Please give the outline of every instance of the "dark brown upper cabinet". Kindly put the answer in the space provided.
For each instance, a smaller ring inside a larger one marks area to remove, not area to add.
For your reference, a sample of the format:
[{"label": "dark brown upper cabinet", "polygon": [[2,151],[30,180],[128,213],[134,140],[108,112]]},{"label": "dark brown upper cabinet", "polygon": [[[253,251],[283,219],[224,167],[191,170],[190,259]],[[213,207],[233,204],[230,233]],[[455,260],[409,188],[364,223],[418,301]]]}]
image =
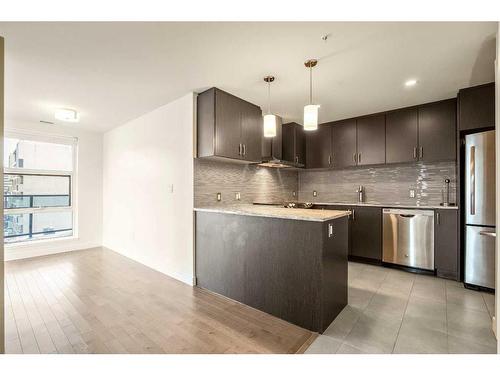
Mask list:
[{"label": "dark brown upper cabinet", "polygon": [[456,160],[456,99],[450,99],[418,106],[418,144],[419,142],[418,154],[419,160],[426,162],[442,161],[447,160]]},{"label": "dark brown upper cabinet", "polygon": [[488,84],[472,87],[460,90],[458,96],[458,120],[459,130],[472,130],[493,127],[495,126],[495,86],[493,82]]},{"label": "dark brown upper cabinet", "polygon": [[298,164],[305,165],[306,163],[306,147],[305,136],[303,126],[296,123],[288,123],[282,125],[282,154],[283,160]]},{"label": "dark brown upper cabinet", "polygon": [[252,162],[261,162],[262,140],[262,115],[260,107],[245,101],[235,96],[216,88],[212,88],[198,95],[197,102],[197,149],[198,157],[208,157],[213,156]]},{"label": "dark brown upper cabinet", "polygon": [[364,165],[385,164],[385,114],[381,115],[375,115],[363,117],[357,119],[357,165]]},{"label": "dark brown upper cabinet", "polygon": [[306,154],[307,168],[328,168],[332,166],[332,137],[333,132],[331,123],[327,123],[319,125],[316,131],[305,132],[306,140]]},{"label": "dark brown upper cabinet", "polygon": [[418,112],[416,107],[412,107],[386,113],[386,163],[397,163],[412,162],[418,160]]},{"label": "dark brown upper cabinet", "polygon": [[356,119],[350,119],[346,120],[343,120],[332,123],[333,136],[332,147],[333,168],[342,168],[351,167],[357,165],[356,133]]}]

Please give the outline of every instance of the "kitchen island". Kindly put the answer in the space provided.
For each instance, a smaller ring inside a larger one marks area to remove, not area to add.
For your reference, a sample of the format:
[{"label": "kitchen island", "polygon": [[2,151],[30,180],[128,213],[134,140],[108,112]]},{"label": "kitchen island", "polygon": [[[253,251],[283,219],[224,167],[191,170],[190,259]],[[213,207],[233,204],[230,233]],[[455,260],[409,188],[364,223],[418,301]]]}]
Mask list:
[{"label": "kitchen island", "polygon": [[348,211],[303,209],[293,209],[274,206],[240,205],[231,207],[216,207],[196,208],[196,277],[198,286],[240,302],[315,332],[323,332],[347,304]]}]

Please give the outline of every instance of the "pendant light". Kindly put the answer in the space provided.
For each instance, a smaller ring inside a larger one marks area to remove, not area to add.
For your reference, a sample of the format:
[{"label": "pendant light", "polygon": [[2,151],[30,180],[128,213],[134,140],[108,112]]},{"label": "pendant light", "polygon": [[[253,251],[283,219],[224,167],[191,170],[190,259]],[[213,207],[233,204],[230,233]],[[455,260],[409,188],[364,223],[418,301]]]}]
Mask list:
[{"label": "pendant light", "polygon": [[313,104],[312,95],[312,68],[317,65],[317,60],[313,59],[309,59],[304,63],[307,68],[309,68],[310,74],[310,91],[309,104],[304,107],[304,130],[310,131],[317,130],[318,126],[318,115],[319,105]]},{"label": "pendant light", "polygon": [[267,114],[263,115],[264,137],[268,138],[275,137],[276,135],[277,119],[275,115],[271,113],[270,94],[270,87],[271,83],[275,80],[275,76],[267,76],[263,78],[268,85],[268,107]]}]

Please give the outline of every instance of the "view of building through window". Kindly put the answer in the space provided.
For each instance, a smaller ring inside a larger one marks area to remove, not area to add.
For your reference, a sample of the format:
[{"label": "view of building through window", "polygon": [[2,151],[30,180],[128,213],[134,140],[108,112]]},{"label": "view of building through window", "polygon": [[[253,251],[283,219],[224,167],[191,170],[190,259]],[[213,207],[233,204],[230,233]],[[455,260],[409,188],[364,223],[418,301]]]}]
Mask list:
[{"label": "view of building through window", "polygon": [[69,236],[73,234],[72,180],[73,172],[73,152],[74,140],[40,141],[35,139],[31,136],[25,139],[18,135],[10,137],[6,135],[4,149],[4,233],[5,243],[11,243]]}]

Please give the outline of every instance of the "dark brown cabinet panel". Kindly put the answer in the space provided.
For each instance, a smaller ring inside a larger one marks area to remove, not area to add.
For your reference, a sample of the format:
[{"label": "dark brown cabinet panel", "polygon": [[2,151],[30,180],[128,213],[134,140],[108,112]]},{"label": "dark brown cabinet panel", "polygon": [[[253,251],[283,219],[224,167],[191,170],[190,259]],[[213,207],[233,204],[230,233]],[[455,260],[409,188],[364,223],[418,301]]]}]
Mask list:
[{"label": "dark brown cabinet panel", "polygon": [[435,230],[434,234],[435,238],[434,244],[435,262],[436,271],[438,276],[458,280],[459,266],[458,231],[458,214],[457,210],[449,209],[439,209],[435,211]]},{"label": "dark brown cabinet panel", "polygon": [[230,158],[240,158],[241,122],[241,102],[238,98],[223,91],[216,90],[215,97],[215,124],[216,128],[215,137],[215,155]]},{"label": "dark brown cabinet panel", "polygon": [[356,120],[354,119],[338,121],[333,123],[332,127],[333,131],[333,164],[334,168],[341,168],[356,166],[356,152],[357,154],[356,145]]},{"label": "dark brown cabinet panel", "polygon": [[365,117],[357,118],[357,165],[362,165],[385,164],[385,115],[376,115]]},{"label": "dark brown cabinet panel", "polygon": [[329,123],[319,125],[319,126],[317,131],[306,132],[306,154],[307,168],[329,168],[332,163],[332,125]]},{"label": "dark brown cabinet panel", "polygon": [[417,152],[418,148],[418,115],[417,108],[413,107],[390,112],[386,114],[386,163],[397,163],[412,162],[417,160],[418,156]]},{"label": "dark brown cabinet panel", "polygon": [[282,146],[283,160],[288,161],[293,163],[297,163],[305,165],[306,160],[306,143],[304,131],[302,126],[296,123],[288,123],[282,125]]},{"label": "dark brown cabinet panel", "polygon": [[207,157],[214,156],[256,162],[261,161],[262,141],[262,120],[260,107],[252,104],[216,88],[212,88],[198,95],[197,102],[197,147],[198,157]]},{"label": "dark brown cabinet panel", "polygon": [[494,83],[472,87],[460,90],[458,96],[458,104],[459,130],[470,130],[491,127],[495,127],[495,87]]},{"label": "dark brown cabinet panel", "polygon": [[262,149],[263,127],[262,113],[260,107],[249,105],[244,105],[241,112],[241,125],[242,139],[241,137],[243,158],[248,161],[258,162],[262,161]]},{"label": "dark brown cabinet panel", "polygon": [[456,98],[423,105],[418,107],[418,116],[419,160],[426,161],[435,161],[452,160],[456,159]]},{"label": "dark brown cabinet panel", "polygon": [[378,207],[368,207],[354,206],[352,209],[350,235],[351,235],[350,254],[352,256],[368,259],[372,261],[381,262],[382,258],[382,209]]}]

